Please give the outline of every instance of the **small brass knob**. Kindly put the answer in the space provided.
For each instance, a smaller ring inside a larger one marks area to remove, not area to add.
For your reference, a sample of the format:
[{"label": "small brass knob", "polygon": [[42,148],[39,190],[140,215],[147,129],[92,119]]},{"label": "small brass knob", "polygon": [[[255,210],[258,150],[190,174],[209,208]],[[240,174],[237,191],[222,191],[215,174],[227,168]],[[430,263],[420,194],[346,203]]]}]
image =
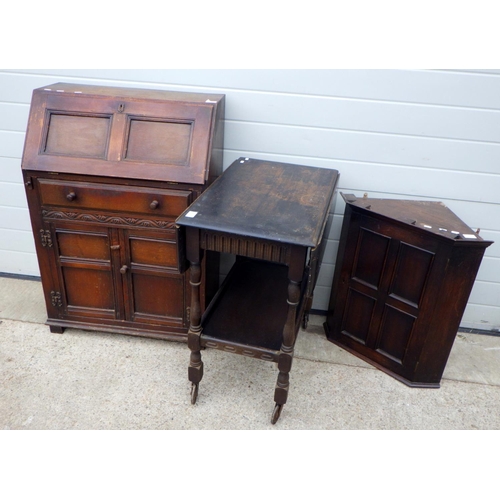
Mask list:
[{"label": "small brass knob", "polygon": [[159,205],[159,202],[157,200],[153,200],[150,204],[150,208],[152,209],[156,209]]},{"label": "small brass knob", "polygon": [[66,197],[69,201],[74,201],[72,200],[76,199],[76,193],[74,192],[70,192]]}]

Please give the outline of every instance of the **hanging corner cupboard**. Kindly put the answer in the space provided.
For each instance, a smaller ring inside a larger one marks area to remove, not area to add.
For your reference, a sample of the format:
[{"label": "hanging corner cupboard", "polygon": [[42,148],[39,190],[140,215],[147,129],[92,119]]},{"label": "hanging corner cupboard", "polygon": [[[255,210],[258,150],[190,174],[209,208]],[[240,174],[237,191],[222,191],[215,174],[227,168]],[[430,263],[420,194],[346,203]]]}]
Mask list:
[{"label": "hanging corner cupboard", "polygon": [[328,313],[325,328],[328,339],[406,384],[415,387],[439,387],[442,376],[485,250],[492,242],[484,240],[441,202],[380,199],[343,195],[346,205]]}]

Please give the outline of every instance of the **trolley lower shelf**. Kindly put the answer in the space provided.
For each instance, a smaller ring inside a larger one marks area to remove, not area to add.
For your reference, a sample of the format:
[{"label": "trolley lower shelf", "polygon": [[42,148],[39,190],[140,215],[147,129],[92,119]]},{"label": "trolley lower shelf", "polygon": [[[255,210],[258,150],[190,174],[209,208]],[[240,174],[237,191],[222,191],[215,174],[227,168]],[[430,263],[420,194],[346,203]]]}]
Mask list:
[{"label": "trolley lower shelf", "polygon": [[209,306],[202,320],[201,347],[213,348],[270,361],[277,361],[283,337],[283,327],[286,321],[288,310],[287,300],[288,270],[287,266],[268,262],[248,259],[238,259],[235,263],[219,291]]}]

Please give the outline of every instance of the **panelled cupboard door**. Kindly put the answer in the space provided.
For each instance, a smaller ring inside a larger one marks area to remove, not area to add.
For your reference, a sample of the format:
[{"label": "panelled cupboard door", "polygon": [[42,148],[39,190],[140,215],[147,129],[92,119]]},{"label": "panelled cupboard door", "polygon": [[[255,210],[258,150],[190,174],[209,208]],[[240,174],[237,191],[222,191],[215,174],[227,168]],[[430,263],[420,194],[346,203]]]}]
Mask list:
[{"label": "panelled cupboard door", "polygon": [[58,309],[60,318],[77,321],[87,318],[99,318],[103,320],[120,320],[125,322],[178,327],[186,327],[186,299],[184,274],[179,273],[178,252],[174,230],[128,230],[74,223],[50,223],[54,242],[53,250],[56,254],[57,270],[59,285],[50,298]]},{"label": "panelled cupboard door", "polygon": [[112,228],[73,223],[56,222],[50,224],[54,242],[53,250],[56,254],[57,270],[60,286],[52,295],[59,295],[59,300],[53,300],[53,305],[62,309],[61,315],[67,319],[86,317],[93,317],[105,319],[123,319],[123,299],[117,271],[119,256],[116,251],[119,247],[119,236],[117,230]]},{"label": "panelled cupboard door", "polygon": [[404,375],[410,375],[422,346],[426,324],[425,317],[432,314],[436,301],[433,292],[425,294],[428,284],[442,279],[448,256],[446,252],[438,252],[439,243],[416,234],[410,234],[401,242],[390,225],[378,220],[353,214],[351,221],[351,229],[347,242],[346,253],[347,257],[343,268],[341,281],[347,284],[338,295],[336,304],[343,304],[343,311],[337,319],[343,342],[380,363],[388,366]]},{"label": "panelled cupboard door", "polygon": [[122,239],[125,252],[124,257],[125,264],[120,269],[125,279],[124,288],[126,318],[131,321],[177,326],[186,326],[186,308],[185,275],[179,272],[179,254],[174,230],[155,231],[137,230],[123,230]]}]

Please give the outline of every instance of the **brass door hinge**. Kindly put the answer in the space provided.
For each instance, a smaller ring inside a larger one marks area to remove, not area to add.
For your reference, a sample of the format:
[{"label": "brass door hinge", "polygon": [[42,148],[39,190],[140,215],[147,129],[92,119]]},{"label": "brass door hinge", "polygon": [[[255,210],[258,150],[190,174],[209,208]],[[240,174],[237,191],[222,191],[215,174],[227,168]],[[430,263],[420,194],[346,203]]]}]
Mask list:
[{"label": "brass door hinge", "polygon": [[62,307],[62,302],[61,293],[59,292],[51,291],[51,300],[52,306],[57,307]]},{"label": "brass door hinge", "polygon": [[52,242],[50,230],[45,230],[41,229],[40,232],[41,242],[43,247],[52,247],[53,243]]}]

